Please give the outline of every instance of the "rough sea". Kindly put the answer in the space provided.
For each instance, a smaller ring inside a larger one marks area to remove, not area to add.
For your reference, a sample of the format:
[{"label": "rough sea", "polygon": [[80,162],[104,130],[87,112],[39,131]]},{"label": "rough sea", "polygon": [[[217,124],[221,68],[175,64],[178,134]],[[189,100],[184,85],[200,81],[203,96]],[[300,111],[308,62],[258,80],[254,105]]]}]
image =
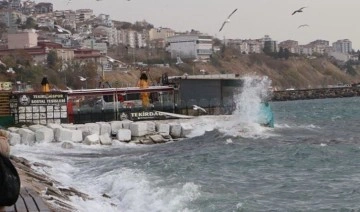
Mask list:
[{"label": "rough sea", "polygon": [[[81,212],[95,211],[146,212],[199,211],[203,212],[234,211],[360,211],[360,97],[346,98],[274,102],[270,102],[275,118],[275,128],[262,127],[254,122],[253,118],[265,84],[258,87],[245,88],[238,96],[238,108],[233,115],[223,116],[200,116],[184,122],[193,126],[193,132],[187,139],[163,144],[149,145],[134,145],[123,143],[116,143],[112,146],[88,146],[79,144],[73,149],[62,149],[58,143],[48,143],[31,146],[17,145],[12,147],[12,155],[24,157],[33,162],[41,162],[52,167],[34,167],[40,172],[49,175],[65,186],[70,186],[90,195],[94,199],[85,201],[80,198],[72,197],[72,203]],[[102,197],[105,193],[112,198]]]}]

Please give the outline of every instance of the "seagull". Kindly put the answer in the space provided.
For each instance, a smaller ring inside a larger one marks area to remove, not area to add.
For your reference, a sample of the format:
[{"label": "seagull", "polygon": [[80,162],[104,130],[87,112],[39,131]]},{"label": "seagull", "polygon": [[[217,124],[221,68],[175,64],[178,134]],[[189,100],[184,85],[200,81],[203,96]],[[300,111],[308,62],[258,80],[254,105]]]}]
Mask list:
[{"label": "seagull", "polygon": [[310,25],[306,24],[304,24],[297,27],[299,28],[304,27],[308,27]]},{"label": "seagull", "polygon": [[198,110],[199,109],[205,113],[207,113],[207,111],[203,108],[196,105],[193,105],[193,110]]},{"label": "seagull", "polygon": [[82,81],[86,81],[87,79],[87,77],[85,78],[81,76],[79,76],[81,82]]},{"label": "seagull", "polygon": [[299,9],[294,11],[292,14],[293,15],[297,13],[303,12],[303,9],[307,7],[302,7]]},{"label": "seagull", "polygon": [[225,21],[224,21],[220,29],[219,28],[219,32],[222,30],[226,23],[230,22],[230,17],[237,11],[237,7],[232,13],[231,12]]}]

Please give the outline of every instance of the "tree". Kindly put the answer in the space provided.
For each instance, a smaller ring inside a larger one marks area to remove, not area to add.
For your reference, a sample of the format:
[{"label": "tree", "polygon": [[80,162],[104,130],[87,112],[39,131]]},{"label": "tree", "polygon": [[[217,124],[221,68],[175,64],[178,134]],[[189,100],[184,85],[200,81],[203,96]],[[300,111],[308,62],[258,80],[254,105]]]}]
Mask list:
[{"label": "tree", "polygon": [[289,48],[285,48],[284,53],[284,57],[286,60],[290,57],[291,53],[288,49]]},{"label": "tree", "polygon": [[48,54],[47,57],[47,63],[49,67],[56,70],[57,68],[58,63],[58,59],[56,51],[51,50]]}]

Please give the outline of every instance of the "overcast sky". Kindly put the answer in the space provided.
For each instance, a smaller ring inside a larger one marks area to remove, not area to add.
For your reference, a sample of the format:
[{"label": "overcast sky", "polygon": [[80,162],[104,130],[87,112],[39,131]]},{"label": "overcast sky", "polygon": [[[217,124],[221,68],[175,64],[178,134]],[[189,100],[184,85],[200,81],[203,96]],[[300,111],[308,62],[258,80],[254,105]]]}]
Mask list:
[{"label": "overcast sky", "polygon": [[[67,4],[68,0],[36,0],[35,3],[44,2],[51,2],[54,6],[54,10],[73,9],[92,9],[96,15],[103,13],[110,15],[111,19],[115,20],[132,22],[145,20],[157,27],[166,27],[171,28],[177,31],[188,31],[194,29],[221,39],[225,38],[252,39],[262,38],[264,35],[268,35],[274,40],[280,42],[288,39],[297,40],[302,45],[317,39],[329,40],[330,44],[340,39],[350,39],[355,50],[360,49],[360,0],[176,0],[103,0],[99,1],[93,0],[71,0],[71,3]],[[230,12],[236,8],[239,10],[231,17],[231,22],[227,24],[220,33],[219,28]],[[306,6],[303,13],[291,14],[294,10]],[[308,24],[308,27],[297,28],[303,24]]]}]

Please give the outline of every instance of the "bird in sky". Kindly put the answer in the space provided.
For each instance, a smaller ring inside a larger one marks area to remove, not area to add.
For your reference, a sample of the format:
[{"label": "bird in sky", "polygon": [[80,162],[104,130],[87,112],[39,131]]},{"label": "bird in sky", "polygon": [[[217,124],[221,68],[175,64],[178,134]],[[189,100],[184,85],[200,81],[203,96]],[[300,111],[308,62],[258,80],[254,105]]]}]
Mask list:
[{"label": "bird in sky", "polygon": [[193,110],[200,110],[204,112],[205,113],[207,113],[207,111],[203,108],[199,106],[195,105],[193,105]]},{"label": "bird in sky", "polygon": [[299,25],[298,28],[306,27],[310,27],[309,26],[308,24],[302,24],[304,25]]},{"label": "bird in sky", "polygon": [[303,12],[303,9],[308,7],[302,7],[299,9],[294,11],[292,14],[293,15],[297,13]]},{"label": "bird in sky", "polygon": [[230,22],[230,18],[237,10],[237,8],[231,12],[228,16],[227,18],[223,23],[220,29],[219,28],[219,32],[222,31],[222,30],[226,23]]},{"label": "bird in sky", "polygon": [[87,80],[87,76],[86,78],[81,76],[79,76],[81,82],[82,81],[86,81]]}]

